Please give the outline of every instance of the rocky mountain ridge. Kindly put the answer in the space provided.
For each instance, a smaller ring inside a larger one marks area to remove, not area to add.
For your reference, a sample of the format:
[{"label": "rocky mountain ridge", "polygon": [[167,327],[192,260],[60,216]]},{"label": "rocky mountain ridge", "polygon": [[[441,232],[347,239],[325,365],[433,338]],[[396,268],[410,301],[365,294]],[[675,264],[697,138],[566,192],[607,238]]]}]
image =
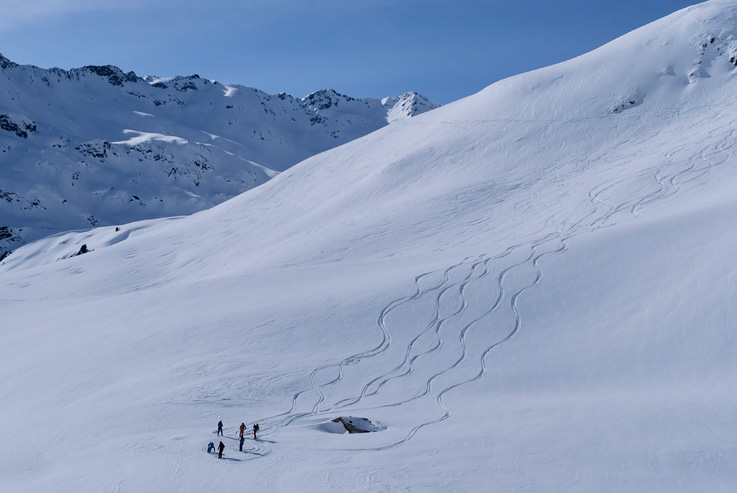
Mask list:
[{"label": "rocky mountain ridge", "polygon": [[328,88],[299,99],[284,93],[272,95],[253,88],[222,83],[195,75],[164,78],[150,76],[142,77],[111,65],[82,67],[69,70],[20,65],[0,55],[0,228],[0,255],[5,255],[20,244],[56,232],[175,215],[189,214],[210,207],[260,184],[306,158],[355,139],[395,121],[414,116],[439,106],[414,92],[385,99],[353,98]]}]

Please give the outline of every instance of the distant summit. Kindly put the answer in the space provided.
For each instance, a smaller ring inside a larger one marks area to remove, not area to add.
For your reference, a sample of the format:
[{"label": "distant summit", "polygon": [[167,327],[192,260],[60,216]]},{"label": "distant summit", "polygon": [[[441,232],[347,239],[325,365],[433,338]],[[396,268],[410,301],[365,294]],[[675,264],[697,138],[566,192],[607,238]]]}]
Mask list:
[{"label": "distant summit", "polygon": [[260,184],[306,158],[375,131],[397,119],[397,114],[411,116],[438,106],[432,102],[412,110],[405,109],[407,96],[379,99],[346,97],[332,89],[317,91],[301,99],[285,94],[271,95],[249,87],[224,84],[195,75],[171,77],[140,76],[111,65],[90,65],[69,70],[19,65],[0,55],[0,206],[0,257],[23,243],[56,232],[175,215],[185,215],[211,207]]},{"label": "distant summit", "polygon": [[[408,92],[398,97],[386,97],[381,100],[381,104],[387,111],[387,121],[391,123],[397,120],[414,116],[440,107],[440,105],[430,101],[425,97],[415,92]],[[324,111],[332,108],[336,109],[341,108],[342,111],[351,110],[356,111],[376,100],[358,99],[338,93],[333,89],[315,91],[301,100],[304,107],[309,111]]]},{"label": "distant summit", "polygon": [[382,102],[389,110],[388,121],[391,122],[415,116],[439,107],[440,105],[429,100],[424,96],[415,92],[408,92],[397,98],[384,98]]},{"label": "distant summit", "polygon": [[111,84],[117,86],[123,86],[125,82],[137,82],[141,79],[133,72],[124,73],[119,68],[109,65],[104,66],[86,66],[82,68],[101,77],[106,77]]}]

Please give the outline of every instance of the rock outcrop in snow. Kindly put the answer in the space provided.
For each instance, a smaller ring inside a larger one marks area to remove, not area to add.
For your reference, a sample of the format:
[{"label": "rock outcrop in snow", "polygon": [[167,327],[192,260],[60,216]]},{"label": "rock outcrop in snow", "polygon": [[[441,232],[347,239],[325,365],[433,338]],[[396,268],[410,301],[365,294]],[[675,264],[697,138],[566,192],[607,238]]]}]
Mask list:
[{"label": "rock outcrop in snow", "polygon": [[381,428],[370,420],[366,418],[349,416],[340,416],[331,420],[332,423],[338,423],[350,434],[375,432],[380,430]]}]

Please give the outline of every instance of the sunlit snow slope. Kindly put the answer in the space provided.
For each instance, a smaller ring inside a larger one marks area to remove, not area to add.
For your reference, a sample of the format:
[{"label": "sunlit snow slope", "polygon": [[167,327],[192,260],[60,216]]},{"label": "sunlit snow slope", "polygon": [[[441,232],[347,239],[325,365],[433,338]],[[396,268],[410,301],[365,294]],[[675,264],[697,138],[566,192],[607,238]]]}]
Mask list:
[{"label": "sunlit snow slope", "polygon": [[[24,246],[0,264],[0,419],[0,477],[8,490],[136,491],[731,491],[737,481],[737,366],[734,298],[737,293],[737,157],[737,0],[714,0],[671,15],[570,62],[502,81],[473,96],[306,160],[254,190],[195,216],[62,235]],[[341,434],[328,422],[339,415],[370,418],[381,431],[358,435]],[[225,421],[224,460],[205,453],[219,419]],[[248,439],[241,453],[236,438],[239,423],[261,424],[260,440]],[[73,257],[84,243],[92,252]]]}]

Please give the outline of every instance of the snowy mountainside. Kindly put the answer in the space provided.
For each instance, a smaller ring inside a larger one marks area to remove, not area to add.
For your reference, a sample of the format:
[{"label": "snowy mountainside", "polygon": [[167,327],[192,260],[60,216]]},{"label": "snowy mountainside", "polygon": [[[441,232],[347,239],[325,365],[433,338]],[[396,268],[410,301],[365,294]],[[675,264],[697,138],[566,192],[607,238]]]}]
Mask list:
[{"label": "snowy mountainside", "polygon": [[0,255],[22,243],[54,232],[125,223],[136,220],[192,213],[210,207],[260,184],[303,159],[366,134],[399,119],[408,118],[438,106],[413,92],[397,98],[357,99],[329,90],[319,91],[300,99],[285,94],[273,95],[239,85],[226,85],[197,76],[168,78],[140,77],[112,66],[91,66],[69,70],[18,65],[0,55],[0,224],[7,238],[0,237]]},{"label": "snowy mountainside", "polygon": [[[24,448],[0,450],[0,474],[10,488],[41,491],[53,488],[129,491],[145,489],[241,491],[244,474],[255,491],[730,491],[737,480],[737,341],[735,330],[737,211],[737,70],[729,53],[737,35],[737,0],[711,0],[639,29],[577,59],[500,82],[471,97],[387,127],[299,163],[259,187],[191,216],[65,233],[26,245],[0,263],[0,325],[14,328],[0,334],[0,435]],[[377,432],[348,436],[328,424],[339,415],[366,418],[377,424]],[[260,436],[238,449],[237,426],[260,423]],[[53,422],[44,441],[30,441],[18,421],[35,430]],[[205,453],[208,441],[226,445],[223,461]],[[622,95],[633,92],[641,98],[622,111]],[[212,437],[221,418],[226,437]],[[701,60],[702,77],[690,76]],[[92,251],[76,255],[84,243]]]}]

